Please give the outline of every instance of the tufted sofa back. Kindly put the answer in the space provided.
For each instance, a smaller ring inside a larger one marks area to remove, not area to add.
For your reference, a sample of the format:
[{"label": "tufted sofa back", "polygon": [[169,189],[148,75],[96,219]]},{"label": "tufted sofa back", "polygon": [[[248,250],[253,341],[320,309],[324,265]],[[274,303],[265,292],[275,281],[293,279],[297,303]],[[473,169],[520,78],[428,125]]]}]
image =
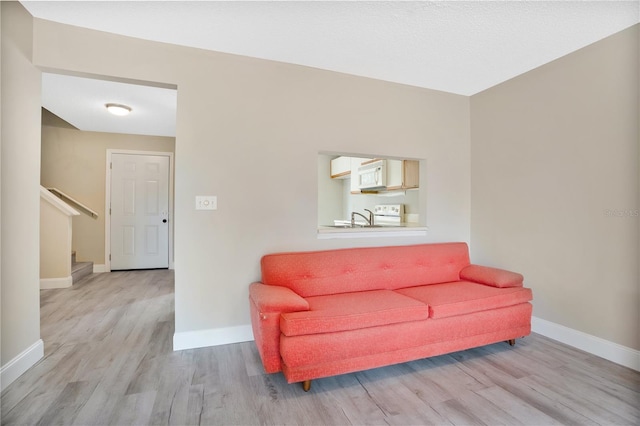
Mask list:
[{"label": "tufted sofa back", "polygon": [[359,248],[306,252],[266,254],[261,261],[263,284],[288,287],[302,297],[381,289],[392,289],[455,281],[459,280],[460,270],[470,264],[467,243],[449,243]]}]

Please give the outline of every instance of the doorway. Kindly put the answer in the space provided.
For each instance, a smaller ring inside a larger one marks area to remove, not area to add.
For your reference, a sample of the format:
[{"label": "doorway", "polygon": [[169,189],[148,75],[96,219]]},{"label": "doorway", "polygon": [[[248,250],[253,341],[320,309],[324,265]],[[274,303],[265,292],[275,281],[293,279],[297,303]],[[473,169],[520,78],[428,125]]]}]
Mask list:
[{"label": "doorway", "polygon": [[[175,152],[176,130],[177,86],[169,84],[91,75],[71,75],[63,72],[44,72],[42,80],[42,108],[52,113],[42,115],[58,118],[43,124],[43,137],[41,167],[41,181],[44,186],[56,187],[98,212],[100,216],[93,219],[81,216],[73,222],[73,247],[80,261],[94,261],[93,272],[110,272],[110,236],[109,197],[106,193],[109,170],[105,168],[107,152],[162,154]],[[112,115],[106,106],[114,103],[126,106],[130,113],[125,116]],[[173,268],[173,223],[169,216],[169,267]],[[171,177],[169,197],[173,196],[173,177]],[[169,171],[173,175],[173,158]]]},{"label": "doorway", "polygon": [[108,271],[120,270],[172,268],[173,204],[172,195],[173,191],[172,182],[173,153],[163,152],[142,152],[119,150],[107,150],[107,164],[105,214],[105,263]]}]

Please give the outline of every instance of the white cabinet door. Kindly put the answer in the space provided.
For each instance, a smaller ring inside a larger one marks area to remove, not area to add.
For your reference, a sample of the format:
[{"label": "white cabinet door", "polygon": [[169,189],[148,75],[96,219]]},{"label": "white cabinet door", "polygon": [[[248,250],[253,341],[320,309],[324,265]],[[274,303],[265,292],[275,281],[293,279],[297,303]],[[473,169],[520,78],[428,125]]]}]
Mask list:
[{"label": "white cabinet door", "polygon": [[351,158],[349,157],[341,156],[331,160],[331,179],[345,179],[350,177],[351,173]]},{"label": "white cabinet door", "polygon": [[169,216],[169,157],[157,155],[113,154],[111,170],[111,213],[110,217],[111,270],[165,268],[169,267]]},{"label": "white cabinet door", "polygon": [[403,160],[393,160],[389,159],[387,162],[387,185],[386,185],[388,189],[395,189],[403,187]]}]

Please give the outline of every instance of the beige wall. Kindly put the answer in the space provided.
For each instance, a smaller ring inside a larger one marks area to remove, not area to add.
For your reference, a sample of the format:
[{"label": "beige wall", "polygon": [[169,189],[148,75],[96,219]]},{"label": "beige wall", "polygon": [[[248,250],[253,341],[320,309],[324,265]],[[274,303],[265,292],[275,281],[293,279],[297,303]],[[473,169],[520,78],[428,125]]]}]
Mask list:
[{"label": "beige wall", "polygon": [[120,149],[144,151],[174,152],[175,139],[168,137],[145,136],[81,131],[73,129],[44,125],[42,131],[41,182],[44,187],[56,187],[100,214],[96,220],[83,213],[73,218],[73,248],[77,253],[77,261],[92,261],[96,264],[105,264],[105,195],[106,155],[107,149]]},{"label": "beige wall", "polygon": [[39,236],[40,202],[39,176],[40,162],[40,110],[41,74],[31,63],[32,41],[32,18],[18,2],[0,2],[1,12],[1,113],[1,190],[2,200],[0,217],[2,233],[1,244],[1,363],[3,368],[21,353],[39,342],[40,338],[39,303]]},{"label": "beige wall", "polygon": [[534,294],[534,316],[635,349],[640,349],[638,216],[639,200],[638,165],[638,78],[638,25],[472,97],[471,102],[471,173],[472,191],[471,240],[473,261],[522,271]]},{"label": "beige wall", "polygon": [[[175,187],[175,228],[176,332],[249,325],[248,285],[259,277],[259,259],[265,253],[282,250],[298,250],[470,239],[469,98],[298,66],[144,41],[35,19],[34,61],[39,66],[76,72],[174,84],[178,87]],[[384,238],[351,240],[317,240],[317,166],[319,152],[365,152],[376,155],[427,159],[424,183],[427,195],[420,212],[431,229],[427,237]],[[195,195],[218,195],[218,211],[194,211]]]},{"label": "beige wall", "polygon": [[71,276],[71,241],[72,217],[61,211],[46,200],[41,199],[40,210],[40,278],[65,278]]}]

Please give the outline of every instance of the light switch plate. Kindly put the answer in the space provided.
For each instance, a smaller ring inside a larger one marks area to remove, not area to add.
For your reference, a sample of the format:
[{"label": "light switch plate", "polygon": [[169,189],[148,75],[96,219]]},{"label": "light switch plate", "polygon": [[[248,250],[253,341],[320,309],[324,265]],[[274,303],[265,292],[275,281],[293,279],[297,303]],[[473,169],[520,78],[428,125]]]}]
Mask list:
[{"label": "light switch plate", "polygon": [[217,210],[217,196],[196,196],[196,210]]}]

